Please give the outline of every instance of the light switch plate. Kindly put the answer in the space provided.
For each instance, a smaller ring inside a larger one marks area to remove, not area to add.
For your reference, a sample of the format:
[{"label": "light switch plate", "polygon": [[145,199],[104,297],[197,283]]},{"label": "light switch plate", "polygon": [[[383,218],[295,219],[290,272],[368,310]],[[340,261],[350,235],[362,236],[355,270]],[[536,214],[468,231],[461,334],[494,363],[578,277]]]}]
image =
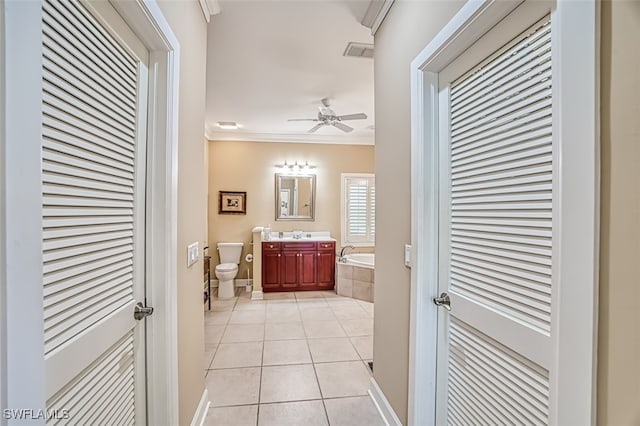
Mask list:
[{"label": "light switch plate", "polygon": [[187,267],[189,267],[198,261],[199,255],[199,242],[195,242],[187,246]]},{"label": "light switch plate", "polygon": [[412,266],[411,262],[411,258],[412,246],[409,244],[405,244],[404,260],[405,266],[410,267]]}]

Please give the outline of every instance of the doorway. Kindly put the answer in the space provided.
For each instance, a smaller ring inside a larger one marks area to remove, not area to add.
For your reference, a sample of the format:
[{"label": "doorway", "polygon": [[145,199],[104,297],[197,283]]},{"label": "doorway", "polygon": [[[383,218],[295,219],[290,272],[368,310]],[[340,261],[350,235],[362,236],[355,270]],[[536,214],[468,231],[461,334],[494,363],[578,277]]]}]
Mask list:
[{"label": "doorway", "polygon": [[[411,377],[409,418],[411,424],[436,424],[482,418],[508,422],[530,421],[551,424],[591,424],[594,420],[594,366],[597,276],[597,120],[596,45],[596,4],[488,2],[466,5],[412,63],[413,128],[412,157],[413,198],[426,201],[413,207],[412,242],[416,251],[416,264],[412,271]],[[580,57],[566,53],[580,51]]]}]

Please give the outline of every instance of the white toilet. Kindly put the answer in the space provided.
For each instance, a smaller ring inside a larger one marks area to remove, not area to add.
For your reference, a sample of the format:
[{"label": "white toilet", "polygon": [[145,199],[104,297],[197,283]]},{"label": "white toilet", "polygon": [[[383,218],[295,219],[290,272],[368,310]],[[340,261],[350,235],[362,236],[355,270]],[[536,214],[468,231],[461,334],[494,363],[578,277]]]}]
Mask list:
[{"label": "white toilet", "polygon": [[242,252],[243,243],[218,243],[217,247],[221,263],[215,267],[215,274],[219,281],[218,292],[218,298],[223,299],[234,297],[234,279],[237,274]]}]

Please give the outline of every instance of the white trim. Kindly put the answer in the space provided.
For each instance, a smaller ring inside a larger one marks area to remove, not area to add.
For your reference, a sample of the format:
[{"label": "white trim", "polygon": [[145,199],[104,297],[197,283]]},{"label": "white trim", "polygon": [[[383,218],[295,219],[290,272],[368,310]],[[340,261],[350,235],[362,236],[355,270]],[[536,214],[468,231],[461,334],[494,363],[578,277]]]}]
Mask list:
[{"label": "white trim", "polygon": [[370,0],[370,3],[364,17],[361,21],[361,24],[366,27],[371,29],[372,35],[375,35],[380,26],[384,20],[395,0]]},{"label": "white trim", "polygon": [[555,299],[562,303],[561,310],[557,306],[551,307],[557,330],[555,334],[556,346],[570,345],[572,356],[564,356],[569,350],[556,351],[557,361],[556,376],[550,377],[551,387],[556,390],[558,396],[552,395],[557,402],[551,413],[551,424],[560,425],[574,424],[595,425],[597,404],[596,387],[598,313],[600,157],[599,101],[600,1],[559,1],[552,17],[552,31],[557,34],[552,60],[555,97],[553,116],[558,117],[554,122],[553,132],[559,139],[559,152],[555,153],[554,163],[559,165],[558,197],[554,196],[554,207],[561,213],[558,217],[559,240],[557,270],[559,285],[555,286]]},{"label": "white trim", "polygon": [[220,4],[218,0],[199,0],[200,5],[205,19],[208,24],[211,20],[211,16],[216,15],[220,13]]},{"label": "white trim", "polygon": [[402,426],[401,422],[374,378],[370,378],[370,382],[371,386],[368,393],[380,415],[388,426]]},{"label": "white trim", "polygon": [[211,403],[208,398],[208,389],[205,387],[201,398],[190,425],[193,426],[204,426],[206,419]]},{"label": "white trim", "polygon": [[259,291],[253,291],[252,293],[251,300],[263,300],[264,298],[264,294],[262,290],[257,290]]},{"label": "white trim", "polygon": [[302,143],[334,144],[357,145],[374,145],[374,141],[373,132],[368,136],[340,135],[304,134],[288,134],[266,133],[254,133],[231,131],[227,132],[221,131],[214,131],[209,126],[205,126],[205,135],[208,140],[213,142],[220,141],[237,141],[260,142]]},{"label": "white trim", "polygon": [[[234,287],[238,288],[242,287],[243,288],[247,286],[248,285],[252,285],[253,280],[251,279],[243,279],[239,278],[234,280]],[[219,280],[217,279],[212,279],[210,280],[211,288],[217,288],[219,285]]]},{"label": "white trim", "polygon": [[147,304],[155,308],[154,315],[147,319],[148,348],[147,353],[147,398],[148,424],[178,424],[179,397],[178,390],[177,297],[177,196],[178,90],[180,59],[180,46],[157,3],[153,0],[143,0],[135,2],[113,2],[114,6],[150,51],[150,71],[148,149],[148,186],[147,249],[149,262],[147,270],[147,282],[154,284],[147,287]]},{"label": "white trim", "polygon": [[[6,76],[5,65],[5,38],[4,7],[0,7],[0,34],[2,34],[2,40],[0,43],[0,77],[0,110],[0,408],[7,407],[7,383],[6,379],[7,375],[6,355],[5,353],[7,345],[6,340],[6,328],[7,320],[6,313],[5,296],[7,282],[6,277],[6,262],[5,253],[6,231],[6,218],[5,211],[6,201],[4,176],[5,176],[6,143],[5,126],[5,92],[6,82],[4,76]],[[0,425],[6,425],[5,419],[0,418]]]},{"label": "white trim", "polygon": [[[4,164],[4,204],[6,225],[4,246],[6,283],[6,399],[6,408],[17,408],[46,409],[45,392],[45,376],[43,350],[44,332],[43,328],[42,243],[42,190],[41,149],[42,97],[42,3],[38,1],[24,2],[3,2],[5,25],[2,41],[5,45],[5,68],[2,73],[7,82],[3,102],[5,106],[5,133],[2,138],[6,150],[1,160]],[[8,424],[19,424],[19,420],[10,420]]]},{"label": "white trim", "polygon": [[[557,258],[559,279],[563,284],[555,287],[555,300],[565,301],[560,312],[554,305],[556,354],[557,360],[556,374],[551,379],[553,393],[550,424],[596,424],[596,358],[599,207],[599,130],[598,126],[599,90],[598,68],[599,36],[599,4],[595,1],[572,2],[559,0],[551,22],[555,26],[554,81],[556,105],[554,109],[554,132],[559,138],[560,152],[554,161],[562,165],[559,176],[557,206],[563,217],[572,219],[559,224],[559,239],[564,243],[559,249]],[[412,145],[412,227],[413,265],[411,283],[410,347],[408,424],[431,425],[435,424],[436,372],[437,311],[430,299],[437,294],[438,276],[438,154],[437,150],[438,96],[438,72],[517,6],[519,2],[506,2],[491,0],[470,0],[411,63]],[[570,347],[558,350],[562,342],[572,342]]]}]

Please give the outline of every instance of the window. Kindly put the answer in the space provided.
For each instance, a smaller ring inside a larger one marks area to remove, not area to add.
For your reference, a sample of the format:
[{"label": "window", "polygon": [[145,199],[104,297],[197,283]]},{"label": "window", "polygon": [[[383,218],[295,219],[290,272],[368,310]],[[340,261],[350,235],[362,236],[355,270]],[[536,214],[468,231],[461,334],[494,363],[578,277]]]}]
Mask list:
[{"label": "window", "polygon": [[357,174],[345,173],[341,175],[342,179],[341,225],[342,231],[342,245],[367,246],[375,246],[375,174]]}]

